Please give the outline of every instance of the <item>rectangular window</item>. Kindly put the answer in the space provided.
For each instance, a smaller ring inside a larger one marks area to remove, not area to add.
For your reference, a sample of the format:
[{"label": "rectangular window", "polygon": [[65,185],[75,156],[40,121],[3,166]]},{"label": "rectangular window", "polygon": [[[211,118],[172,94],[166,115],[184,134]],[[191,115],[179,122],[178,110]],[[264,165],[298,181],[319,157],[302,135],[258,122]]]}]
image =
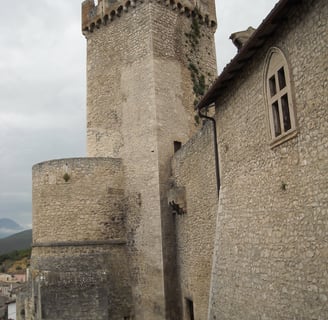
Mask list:
[{"label": "rectangular window", "polygon": [[291,125],[290,114],[289,110],[288,97],[286,93],[285,95],[281,97],[282,112],[283,116],[284,131],[286,132],[291,129]]},{"label": "rectangular window", "polygon": [[277,93],[276,86],[275,76],[273,75],[269,80],[269,85],[271,96],[271,97],[275,95]]},{"label": "rectangular window", "polygon": [[272,109],[273,119],[274,125],[275,137],[279,136],[281,133],[280,119],[279,112],[279,108],[278,103],[277,101],[272,104]]},{"label": "rectangular window", "polygon": [[285,76],[284,69],[282,66],[278,71],[278,76],[279,86],[280,90],[281,90],[286,87],[286,81]]}]

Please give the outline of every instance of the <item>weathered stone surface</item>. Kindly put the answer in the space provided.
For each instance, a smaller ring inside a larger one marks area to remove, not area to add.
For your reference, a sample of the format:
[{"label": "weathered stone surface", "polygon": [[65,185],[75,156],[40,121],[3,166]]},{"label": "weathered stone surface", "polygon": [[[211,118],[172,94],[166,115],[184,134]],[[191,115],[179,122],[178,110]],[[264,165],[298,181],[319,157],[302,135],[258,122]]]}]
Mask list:
[{"label": "weathered stone surface", "polygon": [[183,312],[181,319],[189,320],[186,299],[193,300],[195,319],[206,319],[208,310],[209,292],[211,277],[212,258],[214,243],[218,196],[216,185],[214,153],[213,134],[212,123],[208,122],[201,131],[194,135],[175,155],[173,159],[173,174],[175,187],[185,187],[186,203],[185,214],[174,216],[174,224],[176,235],[177,257],[177,267],[179,271],[179,286],[181,291],[180,298],[182,300]]},{"label": "weathered stone surface", "polygon": [[100,246],[83,245],[70,247],[68,243],[65,247],[34,247],[33,252],[30,276],[33,280],[34,302],[32,312],[45,319],[91,319],[123,319],[131,315],[131,291],[126,247],[122,245],[109,244]]},{"label": "weathered stone surface", "polygon": [[[39,317],[43,309],[46,319],[59,318],[59,306],[63,305],[63,320],[71,316],[65,302],[69,294],[57,299],[63,281],[68,282],[75,305],[86,302],[87,297],[79,288],[83,282],[90,290],[90,319],[134,317],[138,319],[181,319],[181,305],[179,291],[176,286],[178,275],[176,264],[176,238],[172,228],[173,218],[168,208],[167,195],[171,173],[171,158],[174,152],[174,141],[185,143],[197,129],[194,118],[194,100],[200,96],[213,79],[216,74],[214,44],[214,1],[203,2],[198,12],[194,3],[185,0],[183,4],[145,1],[141,2],[99,1],[97,7],[92,0],[82,2],[82,30],[87,39],[87,142],[88,156],[105,158],[93,158],[52,161],[37,165],[33,169],[33,197],[34,241],[32,268],[36,275],[31,284],[31,289],[38,292],[30,307],[31,315],[36,309]],[[82,255],[86,261],[95,261],[101,271],[95,273],[95,283],[89,283],[90,271],[78,256]],[[109,268],[111,259],[125,265],[123,277],[115,277],[115,267]],[[114,286],[117,299],[125,298],[111,311],[113,301],[110,295]],[[84,319],[85,313],[76,311],[74,306],[71,315],[72,319]],[[108,281],[100,285],[102,270],[108,274]],[[64,252],[69,252],[70,258],[64,258]],[[88,253],[84,255],[81,250],[86,248]],[[128,273],[129,279],[128,286],[125,281]],[[97,298],[100,305],[97,313]],[[53,304],[53,312],[50,307],[50,300]]]},{"label": "weathered stone surface", "polygon": [[[244,320],[263,319],[327,319],[328,309],[325,299],[328,291],[327,246],[328,223],[327,214],[328,195],[327,190],[328,152],[327,57],[327,46],[328,38],[327,27],[328,7],[326,1],[308,1],[291,9],[287,20],[281,21],[277,31],[257,53],[217,102],[217,111],[219,146],[221,158],[222,186],[218,216],[210,309],[210,319]],[[280,48],[285,55],[291,71],[298,134],[295,138],[270,149],[271,140],[263,78],[266,52],[273,46]]]},{"label": "weathered stone surface", "polygon": [[121,159],[105,158],[76,158],[47,161],[33,166],[33,247],[30,272],[30,306],[26,307],[27,319],[74,319],[78,320],[89,319],[120,319],[131,316],[131,287],[128,265],[128,256],[126,248],[126,226],[123,167]]},{"label": "weathered stone surface", "polygon": [[123,211],[124,183],[122,163],[121,159],[103,158],[77,158],[71,159],[54,160],[35,165],[33,169],[33,243],[75,241],[120,239],[125,238],[124,217]]},{"label": "weathered stone surface", "polygon": [[[54,160],[33,167],[33,246],[28,296],[22,295],[18,302],[19,309],[25,304],[26,319],[117,319],[173,320],[208,319],[250,320],[257,319],[309,319],[326,320],[328,314],[327,259],[328,148],[327,63],[327,4],[325,0],[296,2],[288,7],[288,13],[274,33],[262,37],[253,49],[255,54],[247,63],[239,65],[232,81],[226,82],[216,103],[216,115],[220,156],[221,188],[218,202],[216,184],[212,125],[197,126],[193,108],[215,75],[215,58],[213,42],[214,25],[206,12],[213,13],[214,2],[98,1],[98,6],[89,0],[83,2],[82,17],[83,30],[88,42],[87,142],[89,158]],[[279,48],[286,58],[290,70],[297,127],[290,139],[272,144],[264,79],[267,53],[273,47]]]},{"label": "weathered stone surface", "polygon": [[[136,224],[131,227],[130,255],[132,284],[137,318],[144,319],[180,319],[180,304],[176,286],[177,280],[177,270],[174,266],[175,252],[175,238],[172,232],[172,218],[169,214],[167,196],[170,174],[170,160],[174,152],[174,141],[186,142],[196,129],[193,106],[196,95],[191,75],[190,64],[198,71],[197,82],[202,74],[207,85],[215,76],[215,59],[213,35],[216,28],[200,23],[199,16],[193,18],[161,3],[151,3],[146,1],[120,16],[115,18],[107,25],[86,33],[88,44],[88,155],[93,156],[110,156],[123,158],[126,185],[125,192],[127,199],[134,199],[134,195],[139,194],[140,203],[139,207],[127,202],[131,222]],[[192,29],[192,24],[198,28],[197,36]]]}]

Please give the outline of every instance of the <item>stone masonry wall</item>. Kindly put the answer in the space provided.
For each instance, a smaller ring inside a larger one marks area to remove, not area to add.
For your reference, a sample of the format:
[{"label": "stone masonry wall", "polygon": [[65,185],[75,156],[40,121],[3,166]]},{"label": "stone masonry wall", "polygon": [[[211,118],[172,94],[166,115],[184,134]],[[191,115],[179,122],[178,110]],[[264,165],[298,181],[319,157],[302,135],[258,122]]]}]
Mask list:
[{"label": "stone masonry wall", "polygon": [[[189,9],[184,13],[177,6],[167,5],[160,3],[154,4],[137,2],[136,6],[127,8],[120,16],[116,16],[106,25],[101,25],[92,32],[85,32],[87,40],[87,80],[88,84],[87,99],[87,134],[88,156],[97,156],[122,157],[127,139],[131,135],[138,134],[137,130],[146,130],[147,126],[144,121],[158,121],[159,133],[162,139],[164,126],[161,122],[170,121],[175,136],[185,143],[195,130],[193,104],[199,90],[192,87],[199,86],[200,77],[204,77],[204,86],[200,85],[203,90],[210,85],[216,75],[214,41],[215,21],[211,27],[209,20],[205,20],[205,15],[192,17]],[[130,112],[135,122],[127,131],[125,123],[130,120]],[[164,161],[168,162],[168,157],[164,155]],[[170,134],[170,130],[166,130],[165,135]],[[149,106],[143,108],[144,103]],[[194,82],[191,78],[194,73]]]},{"label": "stone masonry wall", "polygon": [[[118,156],[123,159],[126,185],[125,192],[128,208],[135,208],[136,212],[129,209],[129,218],[132,223],[128,231],[133,238],[129,243],[132,283],[136,318],[145,319],[180,319],[175,288],[177,273],[170,264],[174,248],[171,231],[171,226],[167,220],[168,211],[166,195],[170,173],[170,160],[174,152],[174,141],[186,142],[196,129],[194,117],[193,105],[196,97],[193,88],[193,81],[189,65],[193,60],[198,74],[204,74],[204,86],[215,76],[213,36],[215,26],[205,22],[200,28],[204,31],[194,39],[202,43],[198,48],[193,48],[186,35],[191,32],[191,11],[184,13],[173,3],[166,5],[162,2],[156,3],[137,1],[135,7],[131,6],[119,16],[115,15],[106,25],[101,24],[91,32],[85,32],[88,44],[88,125],[88,155],[93,156]],[[135,201],[137,196],[139,204],[137,206],[128,199]],[[188,50],[192,51],[188,61],[186,54]]]},{"label": "stone masonry wall", "polygon": [[[328,191],[327,175],[328,166],[327,44],[328,40],[327,24],[328,10],[327,0],[298,2],[290,11],[287,19],[282,20],[277,31],[256,54],[217,102],[218,135],[221,160],[222,186],[220,196],[220,206],[218,214],[209,319],[232,320],[277,319],[300,320],[310,319],[325,320],[328,315]],[[273,46],[280,48],[285,55],[289,65],[294,95],[294,104],[298,134],[290,140],[270,149],[271,140],[263,79],[266,53]]]},{"label": "stone masonry wall", "polygon": [[[148,103],[151,103],[153,95],[150,59],[151,57],[150,14],[143,4],[134,8],[130,8],[130,12],[124,13],[121,17],[117,17],[110,23],[95,30],[91,33],[86,33],[87,41],[87,148],[89,156],[102,156],[117,157],[121,155],[124,143],[122,130],[123,110],[122,106],[129,97],[124,93],[123,87],[129,89],[133,84],[129,78],[124,79],[124,70],[129,69],[131,77],[137,70],[142,72],[137,73],[140,83],[146,85]],[[133,114],[136,108],[131,104],[128,111]],[[147,68],[150,68],[146,73]]]},{"label": "stone masonry wall", "polygon": [[31,313],[37,315],[36,319],[62,320],[71,319],[80,320],[99,319],[104,320],[111,319],[120,320],[131,316],[131,290],[127,255],[125,245],[113,242],[112,244],[94,245],[87,244],[58,246],[34,247],[32,256],[31,275],[33,289],[34,309]]},{"label": "stone masonry wall", "polygon": [[30,301],[26,313],[29,319],[70,320],[97,319],[101,320],[130,318],[132,310],[131,288],[129,264],[126,246],[126,222],[124,192],[124,181],[122,163],[121,159],[103,158],[77,158],[47,161],[33,166],[33,245],[29,283]]},{"label": "stone masonry wall", "polygon": [[[155,91],[154,87],[151,30],[151,12],[149,4],[143,3],[125,13],[120,17],[116,17],[108,26],[102,26],[91,34],[87,34],[88,50],[88,155],[97,155],[108,156],[112,154],[118,155],[124,159],[126,186],[125,193],[127,200],[139,194],[139,207],[128,201],[127,206],[129,210],[129,233],[132,238],[129,243],[131,278],[136,318],[163,319],[165,315],[161,227],[158,167],[156,124]],[[112,149],[112,145],[119,146]]]},{"label": "stone masonry wall", "polygon": [[[179,272],[179,281],[183,310],[183,314],[180,319],[187,320],[191,318],[188,312],[188,308],[186,299],[192,300],[194,308],[194,320],[207,319],[213,248],[215,235],[215,227],[218,198],[216,183],[212,123],[207,122],[200,132],[195,135],[174,155],[173,162],[173,175],[174,179],[173,190],[184,188],[185,196],[185,202],[179,205],[185,210],[185,214],[174,214],[176,233],[177,257],[177,264]],[[175,200],[177,204],[181,199],[179,196],[176,200],[171,191],[169,201]]]},{"label": "stone masonry wall", "polygon": [[[54,160],[38,164],[33,167],[33,243],[73,241],[121,239],[125,237],[123,209],[123,201],[124,194],[123,185],[124,181],[121,160],[106,158],[76,158],[69,159]],[[67,181],[64,180],[67,174]]]},{"label": "stone masonry wall", "polygon": [[158,149],[162,223],[163,255],[165,278],[165,284],[167,319],[181,319],[181,306],[180,301],[181,295],[178,290],[178,273],[174,259],[176,252],[174,230],[175,228],[170,209],[168,207],[167,194],[171,172],[171,161],[174,151],[174,141],[185,143],[199,127],[195,119],[194,107],[194,101],[199,98],[199,92],[201,88],[200,79],[204,76],[204,91],[216,74],[214,42],[214,35],[215,27],[211,27],[197,17],[187,17],[178,13],[169,6],[152,6],[153,33],[154,69]]}]

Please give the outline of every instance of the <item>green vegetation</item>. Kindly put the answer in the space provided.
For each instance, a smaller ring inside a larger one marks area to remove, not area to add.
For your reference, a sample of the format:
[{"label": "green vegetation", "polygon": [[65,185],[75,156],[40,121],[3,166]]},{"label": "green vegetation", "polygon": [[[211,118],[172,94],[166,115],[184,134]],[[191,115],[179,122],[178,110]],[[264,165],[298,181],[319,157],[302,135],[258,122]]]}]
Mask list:
[{"label": "green vegetation", "polygon": [[[194,105],[195,107],[201,98],[204,94],[206,90],[206,86],[205,75],[201,71],[200,64],[197,58],[196,58],[199,52],[199,42],[201,38],[205,34],[201,34],[199,17],[199,13],[196,7],[195,12],[196,13],[192,16],[192,20],[189,32],[184,34],[187,38],[186,42],[190,44],[191,48],[190,52],[193,57],[192,61],[188,55],[187,59],[189,62],[188,68],[190,72],[191,78],[193,85],[193,91],[195,96]],[[195,117],[196,124],[198,124],[198,122]]]},{"label": "green vegetation", "polygon": [[70,178],[69,174],[67,173],[66,172],[63,176],[63,180],[64,178],[65,182],[69,182],[68,181]]},{"label": "green vegetation", "polygon": [[21,250],[16,250],[10,253],[5,254],[1,255],[0,256],[0,264],[7,260],[16,261],[20,260],[24,258],[30,258],[31,252],[31,248],[27,249]]},{"label": "green vegetation", "polygon": [[10,273],[12,272],[25,270],[29,266],[29,262],[31,254],[31,248],[27,249],[21,250],[16,250],[12,252],[0,255],[0,272],[5,273],[9,272]]},{"label": "green vegetation", "polygon": [[198,16],[199,14],[197,9],[195,9],[195,16],[192,17],[192,20],[190,32],[186,33],[185,34],[187,38],[189,38],[192,48],[194,48],[194,50],[199,43],[199,39],[201,36],[199,22]]}]

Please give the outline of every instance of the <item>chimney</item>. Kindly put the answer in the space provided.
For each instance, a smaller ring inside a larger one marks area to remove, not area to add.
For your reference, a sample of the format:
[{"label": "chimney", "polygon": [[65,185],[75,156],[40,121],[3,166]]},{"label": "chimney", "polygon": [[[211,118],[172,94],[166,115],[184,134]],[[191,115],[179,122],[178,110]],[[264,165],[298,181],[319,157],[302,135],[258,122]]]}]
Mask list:
[{"label": "chimney", "polygon": [[238,51],[240,51],[243,46],[248,40],[251,37],[255,30],[254,28],[250,26],[247,30],[243,31],[236,32],[231,34],[230,38],[235,46],[237,47]]}]

